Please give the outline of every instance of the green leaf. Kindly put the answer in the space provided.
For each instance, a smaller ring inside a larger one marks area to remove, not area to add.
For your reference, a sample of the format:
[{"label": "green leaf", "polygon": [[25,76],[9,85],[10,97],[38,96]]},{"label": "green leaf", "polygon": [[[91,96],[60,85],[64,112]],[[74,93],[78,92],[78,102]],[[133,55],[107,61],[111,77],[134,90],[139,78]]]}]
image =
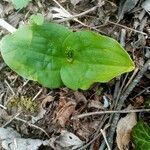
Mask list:
[{"label": "green leaf", "polygon": [[133,128],[132,133],[132,139],[136,147],[136,150],[150,150],[150,126],[149,128],[148,124],[144,123],[143,121],[139,121],[135,127]]},{"label": "green leaf", "polygon": [[16,9],[21,9],[25,7],[26,7],[30,0],[12,0],[12,2],[14,5]]},{"label": "green leaf", "polygon": [[44,22],[44,16],[41,14],[39,13],[35,15],[31,15],[29,22],[29,23],[33,24],[42,25]]},{"label": "green leaf", "polygon": [[129,56],[126,52],[120,45],[118,42],[111,38],[97,34],[93,32],[89,31],[81,31],[73,33],[64,41],[63,46],[63,50],[72,52],[72,58],[71,62],[66,64],[65,66],[61,68],[61,77],[64,84],[70,88],[75,89],[81,88],[82,89],[87,89],[95,82],[106,82],[119,75],[125,72],[127,72],[133,70],[134,66],[134,65]]},{"label": "green leaf", "polygon": [[106,82],[119,75],[126,72],[130,71],[134,69],[134,64],[129,56],[126,51],[122,48],[118,42],[111,38],[104,36],[98,34],[90,31],[83,31],[73,32],[67,28],[57,24],[51,23],[44,23],[41,25],[37,25],[37,23],[31,23],[31,25],[24,26],[14,33],[3,38],[1,42],[1,52],[4,59],[7,65],[9,66],[20,75],[28,79],[32,80],[37,81],[43,85],[50,88],[56,88],[62,86],[63,84],[72,89],[76,90],[80,88],[84,90],[88,89],[94,82]]},{"label": "green leaf", "polygon": [[32,26],[26,26],[22,27],[16,31],[16,32],[11,35],[4,37],[1,43],[1,52],[6,64],[20,75],[27,79],[37,81],[46,87],[55,88],[59,87],[63,85],[62,81],[60,77],[60,71],[61,67],[64,63],[64,58],[62,50],[62,44],[64,40],[71,31],[68,29],[61,26],[57,24],[50,23],[46,23],[41,26],[34,25]]}]

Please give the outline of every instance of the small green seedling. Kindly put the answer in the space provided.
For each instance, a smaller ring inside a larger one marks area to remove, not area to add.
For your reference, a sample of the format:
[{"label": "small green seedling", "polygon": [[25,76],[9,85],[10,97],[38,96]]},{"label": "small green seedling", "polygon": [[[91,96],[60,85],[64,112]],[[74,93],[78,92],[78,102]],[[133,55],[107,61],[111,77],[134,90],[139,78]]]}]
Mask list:
[{"label": "small green seedling", "polygon": [[11,0],[13,4],[16,9],[21,9],[27,6],[29,2],[30,1],[32,0]]},{"label": "small green seedling", "polygon": [[91,31],[79,31],[75,32],[61,25],[55,23],[51,23],[43,22],[41,18],[39,20],[35,17],[33,17],[29,24],[21,27],[14,33],[10,35],[5,36],[1,41],[0,50],[1,48],[1,53],[6,64],[21,76],[30,80],[38,81],[40,83],[44,86],[51,88],[57,88],[65,85],[70,88],[74,90],[81,89],[85,90],[89,88],[93,83],[98,82],[107,82],[117,76],[123,73],[131,71],[134,69],[134,64],[127,52],[125,51],[117,41],[111,38],[99,34]]},{"label": "small green seedling", "polygon": [[132,130],[131,138],[133,142],[135,145],[135,149],[138,150],[150,150],[150,128],[149,124],[146,123],[141,120],[137,122],[136,126],[134,126],[134,128]]}]

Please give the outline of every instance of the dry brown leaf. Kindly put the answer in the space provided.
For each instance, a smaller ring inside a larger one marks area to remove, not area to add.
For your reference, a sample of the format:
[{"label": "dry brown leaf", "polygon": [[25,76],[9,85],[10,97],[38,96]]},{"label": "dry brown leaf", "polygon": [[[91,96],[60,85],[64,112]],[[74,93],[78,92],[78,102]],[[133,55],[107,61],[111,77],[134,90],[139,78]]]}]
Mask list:
[{"label": "dry brown leaf", "polygon": [[88,108],[95,108],[100,109],[104,109],[103,104],[99,101],[91,100],[88,104]]},{"label": "dry brown leaf", "polygon": [[92,120],[90,123],[89,120],[86,121],[81,123],[82,122],[76,122],[74,123],[78,126],[74,129],[76,130],[76,134],[80,136],[81,137],[83,137],[81,138],[86,140],[84,141],[88,141],[93,133],[96,131],[97,131],[97,130],[99,126],[99,120]]},{"label": "dry brown leaf", "polygon": [[117,145],[119,149],[120,150],[126,150],[130,141],[130,134],[132,130],[132,129],[136,124],[137,122],[136,113],[131,113],[129,114],[128,114],[124,117],[119,120],[116,131],[117,133],[116,142],[117,140]]},{"label": "dry brown leaf", "polygon": [[83,95],[84,94],[78,91],[77,91],[75,92],[74,93],[75,98],[77,102],[77,103],[82,102],[86,104],[87,102],[87,101],[86,97]]},{"label": "dry brown leaf", "polygon": [[74,93],[75,98],[77,105],[76,109],[79,113],[80,112],[87,106],[87,102],[88,102],[86,98],[83,94],[84,93],[82,93],[78,91],[77,91],[75,92]]},{"label": "dry brown leaf", "polygon": [[53,97],[49,95],[50,96],[46,96],[42,102],[42,104],[41,104],[43,108],[46,108],[47,103],[49,103],[53,101],[54,99],[54,97]]},{"label": "dry brown leaf", "polygon": [[39,107],[39,111],[37,115],[38,116],[32,116],[32,122],[33,124],[39,120],[43,118],[46,112],[46,109],[45,111],[47,103],[49,103],[53,101],[54,99],[54,97],[50,96],[46,96],[42,102],[40,103]]},{"label": "dry brown leaf", "polygon": [[66,123],[69,119],[72,114],[73,114],[75,110],[76,104],[74,101],[68,101],[68,103],[65,99],[61,99],[59,103],[59,104],[56,115],[56,119],[55,120],[63,127],[64,127]]},{"label": "dry brown leaf", "polygon": [[143,106],[144,100],[143,96],[139,96],[135,98],[134,103],[134,107],[140,107],[142,104]]}]

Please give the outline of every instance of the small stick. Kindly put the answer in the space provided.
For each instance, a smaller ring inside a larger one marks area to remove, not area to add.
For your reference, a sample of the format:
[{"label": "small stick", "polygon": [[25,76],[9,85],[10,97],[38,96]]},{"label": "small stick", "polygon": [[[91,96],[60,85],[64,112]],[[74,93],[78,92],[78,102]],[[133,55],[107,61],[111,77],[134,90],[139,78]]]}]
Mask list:
[{"label": "small stick", "polygon": [[135,112],[133,113],[140,112],[150,112],[150,109],[134,109],[132,110],[119,110],[105,111],[101,111],[93,112],[85,113],[78,115],[73,116],[71,119],[74,120],[86,117],[93,115],[97,115],[112,114],[117,113],[121,114],[126,113],[131,113]]},{"label": "small stick", "polygon": [[8,80],[4,80],[4,81],[7,85],[11,92],[12,92],[13,96],[15,96],[15,93],[8,82],[6,81]]},{"label": "small stick", "polygon": [[33,101],[40,95],[43,90],[42,87],[37,94],[33,97],[32,101]]},{"label": "small stick", "polygon": [[101,136],[101,132],[99,132],[105,122],[108,118],[108,115],[104,116],[102,120],[100,121],[102,121],[100,125],[99,123],[99,126],[95,134],[95,135],[92,140],[87,143],[83,146],[78,149],[79,150],[84,150],[89,146],[98,138]]},{"label": "small stick", "polygon": [[124,47],[125,47],[125,43],[126,31],[125,29],[121,29],[120,42],[121,46]]},{"label": "small stick", "polygon": [[[119,76],[119,80],[117,81],[115,86],[114,97],[113,97],[115,100],[115,104],[114,105],[115,107],[118,102],[121,92],[126,80],[127,74],[126,75],[126,76],[124,80],[123,81],[122,85],[120,85],[121,83],[120,79],[121,81],[121,76]],[[125,29],[121,29],[120,39],[120,43],[122,47],[125,47],[125,42],[126,34],[126,30]]]},{"label": "small stick", "polygon": [[113,99],[116,99],[118,94],[118,91],[120,87],[120,76],[116,78],[116,82],[114,92]]},{"label": "small stick", "polygon": [[124,86],[127,78],[128,77],[128,73],[127,72],[122,82],[122,84],[119,90],[117,91],[119,91],[115,101],[115,103],[114,107],[115,109],[118,103],[118,101],[122,92]]},{"label": "small stick", "polygon": [[50,140],[50,137],[47,132],[43,129],[35,125],[30,123],[27,121],[22,119],[17,116],[13,119],[15,119],[24,123],[25,123],[30,126],[40,130],[47,135],[47,136]]},{"label": "small stick", "polygon": [[[104,32],[100,31],[94,27],[91,27],[80,21],[76,18],[73,18],[73,20],[77,22],[83,26],[86,27],[90,28],[98,32],[100,32],[104,34],[106,34]],[[70,15],[71,18],[73,16],[62,6],[55,0],[53,0],[61,9],[69,15]]]},{"label": "small stick", "polygon": [[1,19],[0,20],[0,26],[7,30],[11,33],[15,32],[16,30],[16,28],[15,28],[6,22],[5,20]]},{"label": "small stick", "polygon": [[135,32],[138,33],[145,35],[148,35],[146,33],[132,28],[122,25],[121,24],[110,21],[107,21],[108,23],[116,25],[120,27],[125,28],[127,29]]},{"label": "small stick", "polygon": [[0,103],[0,107],[5,110],[7,110],[7,107],[6,107],[1,104]]},{"label": "small stick", "polygon": [[107,146],[108,150],[111,150],[107,140],[105,131],[101,129],[102,130],[100,130],[103,136],[105,142]]},{"label": "small stick", "polygon": [[95,6],[95,7],[89,9],[79,14],[75,15],[71,15],[70,17],[58,20],[56,22],[60,23],[71,20],[75,18],[77,18],[85,15],[95,10],[97,10],[95,9],[99,6]]},{"label": "small stick", "polygon": [[30,80],[26,80],[23,84],[22,87],[26,86]]},{"label": "small stick", "polygon": [[[147,70],[150,65],[150,60],[149,58],[145,64],[144,64],[143,68],[139,71],[137,75],[134,79],[130,84],[126,90],[122,95],[119,100],[117,110],[120,110],[122,107],[125,101],[131,92],[134,88],[140,81],[143,76],[143,75]],[[113,118],[112,120],[111,127],[109,131],[108,137],[108,141],[111,149],[112,149],[113,143],[113,139],[116,128],[120,115],[119,113],[116,113]]]},{"label": "small stick", "polygon": [[16,117],[20,115],[20,112],[18,113],[14,116],[7,122],[2,126],[4,128],[5,127],[13,121]]},{"label": "small stick", "polygon": [[[142,35],[147,35],[147,33],[134,29],[126,26],[122,25],[121,24],[110,21],[107,21],[108,23],[113,24],[126,29],[129,30],[133,31],[137,33],[144,34]],[[98,27],[97,25],[96,27]]]},{"label": "small stick", "polygon": [[144,89],[133,97],[132,99],[131,97],[131,100],[135,99],[135,98],[145,92],[145,91],[150,89],[150,86]]},{"label": "small stick", "polygon": [[137,73],[139,69],[140,68],[135,68],[135,69],[132,75],[127,83],[124,88],[123,91],[125,91],[128,86],[131,82]]}]

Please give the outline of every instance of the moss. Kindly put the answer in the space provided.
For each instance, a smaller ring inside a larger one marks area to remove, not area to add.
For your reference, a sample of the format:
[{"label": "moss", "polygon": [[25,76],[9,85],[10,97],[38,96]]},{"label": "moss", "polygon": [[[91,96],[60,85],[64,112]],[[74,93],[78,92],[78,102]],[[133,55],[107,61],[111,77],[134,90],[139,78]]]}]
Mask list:
[{"label": "moss", "polygon": [[8,108],[10,109],[14,108],[18,110],[16,111],[21,111],[27,113],[34,113],[38,111],[38,103],[36,101],[32,101],[32,98],[30,97],[20,96],[16,96],[12,98],[11,98],[7,105]]}]

